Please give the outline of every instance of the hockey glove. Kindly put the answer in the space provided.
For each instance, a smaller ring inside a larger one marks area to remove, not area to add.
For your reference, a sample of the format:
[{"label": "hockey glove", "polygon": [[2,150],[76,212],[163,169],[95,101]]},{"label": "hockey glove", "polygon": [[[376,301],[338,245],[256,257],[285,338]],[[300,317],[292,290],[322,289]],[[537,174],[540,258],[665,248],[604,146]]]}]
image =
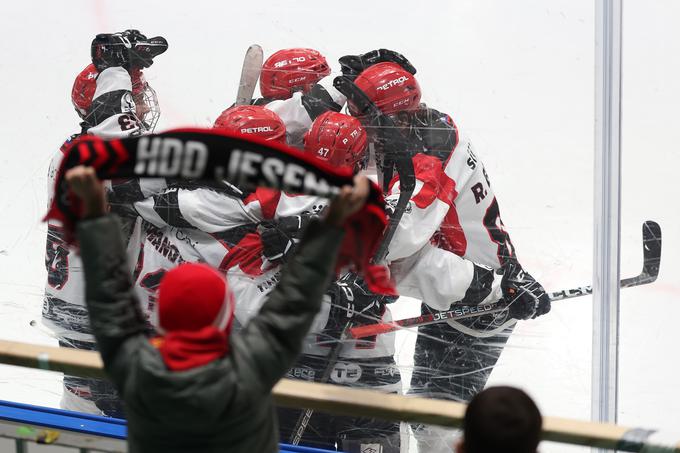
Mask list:
[{"label": "hockey glove", "polygon": [[321,84],[314,84],[309,92],[302,95],[301,101],[312,121],[322,114],[331,110],[337,112],[341,112],[342,106],[336,103],[326,89]]},{"label": "hockey glove", "polygon": [[416,70],[409,60],[400,53],[386,49],[378,49],[359,55],[347,55],[340,58],[339,61],[341,68],[342,74],[353,80],[363,71],[369,67],[382,62],[392,62],[398,64],[407,71],[412,74],[416,74]]},{"label": "hockey glove", "polygon": [[263,246],[263,256],[270,261],[280,260],[284,261],[294,250],[298,236],[304,229],[309,222],[312,216],[297,216],[282,217],[273,222],[262,223],[260,235]]},{"label": "hockey glove", "polygon": [[168,46],[167,40],[160,36],[148,38],[137,30],[130,29],[123,32],[121,35],[129,40],[131,44],[130,57],[130,68],[137,68],[142,69],[151,66],[155,57],[163,53],[167,50]]},{"label": "hockey glove", "polygon": [[351,272],[332,284],[328,292],[331,298],[331,307],[327,323],[322,333],[323,337],[327,339],[338,339],[350,322],[355,326],[380,322],[385,311],[386,304],[396,301],[398,297],[375,294],[368,289],[362,278]]},{"label": "hockey glove", "polygon": [[130,56],[130,50],[132,47],[130,40],[122,34],[118,33],[114,34],[97,34],[91,44],[91,54],[92,62],[99,73],[110,67],[122,67],[129,70]]},{"label": "hockey glove", "polygon": [[551,308],[551,303],[548,295],[542,286],[529,273],[525,272],[519,264],[515,262],[511,262],[505,266],[501,284],[504,297],[509,305],[509,310],[510,316],[516,319],[533,319],[549,312]]},{"label": "hockey glove", "polygon": [[491,293],[496,273],[493,269],[477,265],[473,263],[474,268],[473,277],[463,299],[459,303],[462,305],[478,305]]}]

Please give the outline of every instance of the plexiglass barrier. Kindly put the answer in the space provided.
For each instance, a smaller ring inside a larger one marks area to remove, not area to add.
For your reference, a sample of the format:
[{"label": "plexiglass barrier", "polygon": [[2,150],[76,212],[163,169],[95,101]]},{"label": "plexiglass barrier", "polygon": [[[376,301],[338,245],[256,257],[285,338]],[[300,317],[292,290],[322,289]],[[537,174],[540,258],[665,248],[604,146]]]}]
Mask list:
[{"label": "plexiglass barrier", "polygon": [[[249,5],[155,1],[132,5],[106,1],[58,3],[25,2],[8,4],[0,22],[6,107],[0,114],[4,139],[0,199],[3,215],[0,243],[0,329],[2,339],[84,348],[93,347],[80,294],[78,258],[62,240],[60,226],[41,222],[47,207],[49,185],[65,139],[81,130],[81,119],[74,107],[88,110],[86,95],[72,99],[73,82],[80,73],[79,90],[96,85],[97,73],[82,72],[90,62],[90,43],[96,34],[138,29],[147,36],[164,36],[169,48],[142,72],[150,90],[136,76],[132,99],[145,132],[156,119],[155,133],[183,126],[209,127],[236,101],[245,52],[253,43],[262,46],[265,69],[252,97],[266,96],[267,121],[253,126],[229,116],[223,123],[251,133],[285,137],[291,146],[323,143],[309,152],[326,159],[336,145],[312,126],[325,109],[343,108],[347,143],[357,140],[350,127],[358,116],[369,143],[365,151],[360,144],[344,154],[378,182],[396,177],[401,184],[385,184],[392,215],[402,216],[388,257],[392,274],[403,297],[394,300],[376,297],[351,278],[341,279],[328,294],[298,363],[288,377],[409,394],[466,401],[487,385],[506,384],[521,387],[534,397],[545,415],[590,419],[592,315],[591,296],[554,300],[549,314],[512,324],[507,311],[455,321],[442,320],[458,307],[485,307],[507,294],[507,279],[493,271],[517,262],[549,293],[574,294],[593,280],[594,6],[589,1],[438,1],[417,5],[400,1],[387,4],[350,1],[340,4],[267,1]],[[680,412],[680,397],[671,388],[679,371],[670,346],[678,341],[672,325],[679,308],[673,306],[677,209],[673,208],[675,158],[673,116],[677,62],[670,24],[679,14],[672,2],[633,2],[624,11],[623,164],[621,238],[621,275],[637,275],[642,259],[640,230],[643,220],[657,220],[665,233],[663,270],[657,283],[621,291],[621,422],[669,429]],[[298,227],[323,209],[323,201],[290,196],[257,196],[233,187],[180,183],[117,182],[111,201],[127,222],[132,275],[144,310],[151,313],[162,273],[183,261],[205,261],[225,272],[236,295],[236,319],[241,326],[253,316],[278,279],[278,272],[295,244]],[[316,415],[304,427],[300,444],[330,447],[342,439],[382,443],[384,451],[451,451],[456,435],[452,430]],[[120,416],[111,385],[2,365],[0,399]],[[370,118],[347,106],[332,81],[343,73],[339,58],[379,49],[400,52],[406,61],[388,52],[370,54],[357,71],[357,59],[344,59],[346,76],[372,70],[354,80],[382,110],[385,118]],[[336,344],[355,308],[364,313],[353,318],[355,326],[417,317],[439,322]],[[399,207],[399,193],[409,191],[394,149],[411,154],[416,184],[407,207]],[[282,419],[282,441],[292,440],[305,413],[288,411]],[[85,116],[94,134],[105,120]],[[546,443],[543,452],[578,448]],[[308,49],[271,56],[281,49]],[[124,118],[117,123],[121,130],[131,124]],[[403,85],[402,97],[388,98]]]},{"label": "plexiglass barrier", "polygon": [[680,398],[675,383],[680,373],[679,361],[676,354],[666,354],[679,339],[679,332],[671,325],[679,314],[677,290],[679,211],[669,204],[680,192],[672,179],[679,162],[673,146],[677,139],[677,129],[672,126],[673,99],[678,99],[679,93],[675,79],[680,63],[673,48],[678,44],[669,21],[679,15],[678,5],[671,2],[657,1],[647,4],[640,2],[624,2],[623,21],[622,167],[621,252],[622,274],[634,274],[640,259],[639,249],[634,245],[639,223],[648,218],[657,220],[664,233],[661,267],[657,283],[621,292],[621,315],[619,379],[619,422],[623,424],[645,420],[646,424],[677,433]]}]

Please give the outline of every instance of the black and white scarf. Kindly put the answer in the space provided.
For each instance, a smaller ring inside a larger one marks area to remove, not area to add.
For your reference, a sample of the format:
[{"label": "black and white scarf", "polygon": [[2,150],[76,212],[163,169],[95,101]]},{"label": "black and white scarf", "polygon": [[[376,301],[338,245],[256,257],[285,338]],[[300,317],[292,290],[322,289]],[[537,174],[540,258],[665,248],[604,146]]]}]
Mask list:
[{"label": "black and white scarf", "polygon": [[[74,227],[81,214],[80,201],[69,189],[64,177],[68,169],[81,165],[92,166],[100,179],[137,178],[160,178],[226,182],[246,191],[263,186],[288,192],[329,198],[337,194],[343,185],[353,185],[353,176],[349,170],[333,168],[295,149],[280,144],[209,129],[178,129],[161,133],[120,139],[106,140],[89,135],[83,136],[73,142],[67,150],[56,178],[55,196],[45,219],[61,220],[68,235],[73,238]],[[363,275],[370,289],[377,293],[394,294],[394,289],[388,280],[383,268],[371,264],[370,260],[378,246],[387,222],[383,196],[377,185],[372,184],[368,201],[361,211],[349,218],[345,226],[346,232],[338,261],[338,269],[350,266]]]}]

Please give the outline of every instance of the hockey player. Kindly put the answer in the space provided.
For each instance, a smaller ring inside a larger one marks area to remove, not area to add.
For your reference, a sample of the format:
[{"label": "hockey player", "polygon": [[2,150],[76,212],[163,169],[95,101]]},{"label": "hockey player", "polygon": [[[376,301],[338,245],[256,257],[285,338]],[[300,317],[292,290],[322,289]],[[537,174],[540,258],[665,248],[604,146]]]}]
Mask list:
[{"label": "hockey player", "polygon": [[[374,420],[339,417],[329,417],[322,414],[314,414],[309,422],[309,427],[303,438],[304,444],[332,449],[333,441],[340,447],[350,451],[362,451],[366,448],[374,448],[386,452],[399,450],[399,424],[378,423]],[[364,323],[378,322],[389,316],[385,304],[391,301],[371,293],[354,278],[345,278],[338,283],[338,292],[332,295],[331,311],[323,333],[325,342],[334,343],[350,320],[354,326]],[[305,149],[317,157],[338,165],[343,163],[343,159],[356,169],[365,166],[366,153],[359,158],[347,150],[340,149],[332,127],[328,128],[323,127],[325,120],[343,116],[333,112],[327,112],[317,118],[312,128],[305,136]],[[362,376],[367,380],[366,373],[372,374],[375,381],[367,385],[387,391],[393,391],[397,386],[390,388],[386,383],[400,374],[392,358],[373,353],[365,354],[378,366],[373,370],[360,361],[344,358],[344,348],[331,376],[331,382],[348,385],[358,385],[333,379],[334,373],[340,376]],[[437,254],[435,264],[438,270],[442,269],[442,263],[458,274],[462,274],[463,282],[457,283],[454,292],[450,287],[446,293],[449,297],[472,298],[474,294],[485,289],[485,284],[481,289],[472,277],[476,270],[483,268],[448,251],[432,248],[442,254]],[[308,379],[320,377],[331,364],[319,369],[319,362],[313,362],[314,355],[304,356],[298,365],[291,370],[291,377]],[[393,338],[390,334],[389,338],[366,339],[360,348],[371,349],[371,343],[377,340],[381,351],[394,353]],[[298,416],[291,417],[291,413],[298,415],[295,411],[284,410],[282,416],[282,434],[298,428],[293,422],[298,420]],[[414,277],[402,274],[395,277],[399,289],[403,278],[404,290],[415,281]],[[465,282],[465,274],[470,276]],[[329,148],[335,152],[329,154]],[[482,299],[475,299],[475,304]],[[430,269],[429,275],[434,275]]]},{"label": "hockey player", "polygon": [[[262,188],[252,193],[245,193],[232,186],[215,187],[195,186],[174,188],[135,204],[138,213],[158,227],[169,225],[183,227],[183,231],[194,228],[210,233],[222,243],[222,249],[199,250],[209,263],[225,272],[236,299],[235,314],[237,325],[243,325],[256,314],[267,295],[278,281],[280,268],[292,251],[301,231],[310,218],[320,215],[326,207],[327,200],[308,196],[297,196]],[[340,336],[340,332],[355,311],[362,311],[368,322],[390,318],[384,303],[376,303],[376,296],[370,293],[353,278],[346,278],[336,284],[326,299],[303,348],[303,356],[287,375],[293,378],[319,381],[330,366],[330,382],[361,387],[379,388],[387,392],[399,392],[401,388],[400,376],[394,360],[394,340],[391,334],[374,339],[345,342],[336,363],[328,363],[326,358]],[[317,118],[304,138],[305,151],[320,160],[336,167],[343,166],[359,170],[366,161],[366,134],[357,119],[335,112],[327,112]],[[399,451],[398,424],[361,418],[327,417],[315,413],[301,443],[334,448],[335,444],[350,451],[357,451],[361,444],[382,444],[389,451]],[[267,109],[260,106],[241,106],[228,109],[220,115],[214,126],[236,133],[252,134],[264,139],[280,141],[282,122]],[[301,411],[282,411],[281,424],[282,440],[287,441]]]},{"label": "hockey player", "polygon": [[[276,281],[276,271],[284,254],[292,250],[293,240],[283,232],[294,227],[296,232],[309,215],[320,213],[327,201],[315,197],[291,195],[265,188],[259,188],[251,194],[229,184],[185,184],[177,185],[134,204],[137,213],[146,221],[158,228],[177,227],[185,231],[198,230],[212,235],[218,242],[208,247],[201,247],[201,253],[206,261],[227,274],[238,300],[248,300],[249,304],[236,306],[236,320],[243,323],[254,314],[252,307],[259,307],[259,303]],[[214,123],[215,128],[238,134],[252,135],[261,139],[281,142],[285,140],[285,125],[276,114],[261,106],[253,105],[231,107],[223,112]]]},{"label": "hockey player", "polygon": [[[143,70],[152,64],[153,58],[167,49],[167,42],[161,37],[148,39],[137,30],[128,30],[114,35],[98,35],[92,43],[92,63],[79,73],[74,82],[71,94],[73,104],[82,121],[81,132],[69,138],[51,160],[48,175],[48,206],[52,199],[57,169],[70,142],[82,134],[92,134],[108,138],[129,136],[153,130],[160,114],[155,92],[144,79]],[[45,263],[48,276],[46,285],[42,316],[43,323],[55,334],[61,346],[92,350],[95,346],[84,304],[84,285],[79,255],[66,244],[61,227],[57,222],[49,221],[47,233]],[[122,415],[112,387],[107,381],[64,376],[65,391],[61,402],[62,408],[84,412],[116,416]],[[163,182],[149,181],[143,185],[135,184],[135,190],[151,194]],[[119,182],[109,187],[112,197],[130,190],[130,182]],[[137,250],[134,244],[127,248],[132,257],[137,257]],[[134,224],[128,221],[127,232],[129,237]]]},{"label": "hockey player", "polygon": [[[429,237],[434,235],[434,231],[426,232],[432,227],[413,223],[413,217],[408,216],[400,226],[389,258],[395,257],[392,268],[400,293],[424,300],[435,310],[448,309],[452,301],[461,301],[467,304],[475,304],[485,300],[496,300],[502,295],[501,278],[495,278],[493,271],[462,258],[461,250],[448,247],[437,247],[428,243]],[[375,96],[386,90],[395,79],[414,80],[413,75],[416,71],[409,61],[400,54],[389,50],[381,49],[361,55],[349,55],[340,59],[344,75],[354,79],[365,70],[380,65],[398,68],[400,72],[394,78],[383,80],[382,84],[373,87],[372,95],[381,108],[386,106]],[[438,153],[441,168],[456,145],[458,138],[453,122],[447,116],[433,110],[430,115],[448,119],[448,123],[442,126],[433,122],[431,126],[442,130],[425,132],[433,136],[428,144],[431,153]],[[311,90],[299,97],[301,102],[281,101],[280,105],[289,108],[286,112],[293,117],[302,117],[309,122],[314,111],[303,107],[313,105],[308,101],[313,98]],[[408,86],[405,95],[396,101],[404,111],[418,108],[421,89],[417,86]],[[338,109],[344,100],[342,95],[337,95],[339,102],[333,105],[328,102],[318,102],[314,104],[322,109]],[[410,241],[409,232],[415,232],[424,226],[425,242]],[[465,256],[486,264],[490,259],[488,253],[484,251],[476,255],[471,253]],[[505,289],[512,290],[509,277],[513,273],[506,273]],[[398,183],[391,199],[394,204],[399,196]],[[477,332],[459,323],[458,329],[471,333]],[[491,227],[497,219],[488,217],[483,220]],[[435,188],[439,183],[438,174],[430,181]],[[422,190],[419,186],[416,191],[422,197],[431,189]],[[430,379],[423,369],[419,376],[424,380]],[[496,261],[486,265],[500,268],[500,262]],[[435,231],[442,221],[433,219]],[[398,248],[403,248],[401,257],[394,254]],[[473,236],[477,233],[473,227],[467,234]],[[428,130],[428,123],[420,124],[423,130]],[[423,182],[422,169],[420,169],[419,184]],[[451,275],[451,279],[442,279],[441,275]],[[482,386],[488,375],[488,371],[481,380]],[[484,174],[480,163],[479,176]],[[389,171],[387,176],[386,186],[390,181]],[[488,229],[484,229],[483,234],[488,236]],[[443,232],[453,232],[444,227]],[[490,255],[494,257],[500,253],[495,252]],[[479,190],[479,186],[475,185],[473,190]],[[488,200],[494,200],[493,193]],[[525,317],[522,312],[516,316]],[[495,229],[501,234],[503,229]],[[512,247],[508,239],[507,246]],[[489,215],[494,214],[491,208]],[[500,247],[494,243],[492,247]],[[304,370],[298,373],[304,375]]]},{"label": "hockey player", "polygon": [[[375,389],[390,393],[401,392],[401,377],[394,358],[394,334],[359,340],[343,340],[336,359],[329,360],[328,356],[331,350],[336,347],[343,331],[349,322],[358,325],[364,322],[390,321],[392,316],[386,306],[396,298],[379,296],[370,292],[359,278],[351,274],[347,274],[333,285],[327,296],[327,303],[323,306],[321,315],[317,317],[310,336],[305,343],[302,356],[289,372],[287,377],[354,387]],[[307,422],[299,443],[310,446],[359,453],[371,448],[384,453],[395,453],[400,451],[399,423],[390,422],[363,417],[339,417],[315,412]],[[304,150],[315,158],[334,166],[352,168],[355,173],[364,168],[367,162],[367,136],[359,121],[345,114],[329,111],[318,116],[304,138]],[[280,428],[284,442],[292,438],[300,428],[299,421],[304,415],[304,411],[289,409],[279,409]]]},{"label": "hockey player", "polygon": [[[361,72],[353,82],[397,127],[396,131],[379,127],[372,129],[372,139],[378,156],[383,157],[383,173],[388,191],[387,199],[395,203],[401,191],[398,177],[392,177],[391,162],[400,153],[410,153],[417,182],[410,201],[390,245],[388,260],[400,293],[421,298],[423,315],[444,309],[455,303],[475,304],[487,298],[503,296],[510,304],[509,311],[497,316],[484,316],[461,322],[440,323],[421,327],[417,338],[410,394],[467,401],[482,389],[513,327],[489,337],[483,333],[505,323],[508,318],[529,319],[547,313],[550,308],[549,298],[540,284],[521,268],[501,219],[497,201],[482,163],[477,157],[469,140],[461,135],[449,115],[439,112],[420,103],[420,87],[412,73],[393,63],[378,63]],[[445,275],[455,267],[448,267],[447,253],[452,253],[488,267],[474,266],[459,275]],[[366,121],[370,120],[350,102],[350,113]],[[443,277],[462,280],[462,285],[446,281]],[[438,451],[437,445],[429,444],[426,451]],[[493,296],[494,283],[501,293]],[[451,443],[444,442],[447,452]],[[494,271],[503,273],[499,279]]]}]

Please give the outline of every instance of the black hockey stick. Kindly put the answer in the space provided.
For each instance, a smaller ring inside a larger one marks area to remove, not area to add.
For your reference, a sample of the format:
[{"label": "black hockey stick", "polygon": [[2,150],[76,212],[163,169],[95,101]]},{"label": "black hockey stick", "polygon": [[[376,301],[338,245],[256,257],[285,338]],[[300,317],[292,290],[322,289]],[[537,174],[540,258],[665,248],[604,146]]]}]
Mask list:
[{"label": "black hockey stick", "polygon": [[[389,246],[398,225],[409,203],[415,187],[415,174],[410,154],[403,152],[406,148],[400,147],[402,151],[393,160],[400,178],[400,192],[398,200],[393,212],[390,217],[379,246],[373,258],[373,263],[382,263],[388,254]],[[335,87],[357,106],[363,114],[370,116],[370,122],[390,128],[388,133],[401,135],[393,121],[384,115],[356,85],[349,79],[345,77],[337,77],[334,81]],[[327,383],[336,364],[345,341],[351,338],[350,333],[352,326],[351,319],[344,327],[340,336],[327,357],[327,364],[323,374],[317,382],[322,383]],[[299,416],[290,438],[289,443],[293,445],[299,444],[313,414],[314,410],[308,408]]]},{"label": "black hockey stick", "polygon": [[[450,310],[384,323],[379,323],[351,328],[350,331],[351,337],[356,339],[391,332],[401,328],[416,327],[452,320],[458,320],[500,312],[507,309],[508,304],[501,300],[497,302],[472,306],[454,306]],[[621,280],[620,287],[625,288],[648,284],[654,282],[658,276],[660,265],[662,238],[660,226],[655,221],[647,221],[642,224],[643,248],[643,266],[642,271],[639,275]],[[557,291],[549,294],[550,302],[592,294],[592,286],[588,285],[575,288]]]}]

